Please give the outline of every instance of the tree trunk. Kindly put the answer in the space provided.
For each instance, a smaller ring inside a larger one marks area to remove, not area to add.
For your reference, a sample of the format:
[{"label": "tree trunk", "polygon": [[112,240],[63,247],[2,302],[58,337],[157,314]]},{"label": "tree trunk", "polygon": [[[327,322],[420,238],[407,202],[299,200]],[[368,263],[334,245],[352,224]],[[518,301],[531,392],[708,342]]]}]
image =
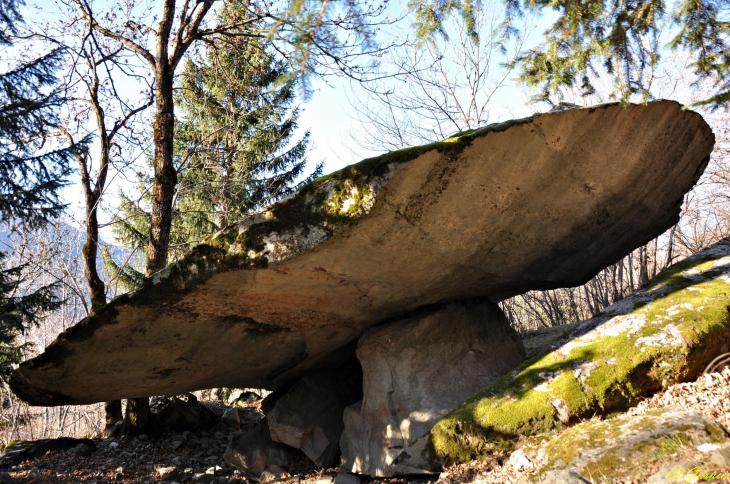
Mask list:
[{"label": "tree trunk", "polygon": [[123,419],[122,410],[122,404],[121,400],[114,400],[109,402],[105,402],[104,406],[105,410],[106,418],[105,426],[107,430],[112,429],[117,423]]},{"label": "tree trunk", "polygon": [[153,423],[149,403],[149,398],[146,397],[127,400],[127,404],[125,417],[121,427],[121,434],[137,436],[146,433],[152,433],[153,429]]},{"label": "tree trunk", "polygon": [[648,250],[646,246],[640,247],[640,258],[639,262],[640,266],[639,268],[640,272],[639,277],[639,286],[641,287],[648,283],[649,279],[648,274]]},{"label": "tree trunk", "polygon": [[154,178],[152,190],[152,198],[150,236],[147,255],[146,272],[147,276],[164,268],[167,263],[168,252],[172,219],[172,207],[177,179],[177,175],[173,162],[174,119],[173,110],[173,72],[168,72],[167,63],[159,62],[155,74],[157,86],[156,93],[156,114],[153,128],[154,148]]},{"label": "tree trunk", "polygon": [[101,279],[98,273],[97,268],[98,249],[99,243],[98,238],[97,201],[91,196],[87,196],[86,205],[86,240],[82,250],[82,255],[84,259],[84,267],[87,284],[91,300],[92,310],[98,309],[106,304],[105,284]]}]

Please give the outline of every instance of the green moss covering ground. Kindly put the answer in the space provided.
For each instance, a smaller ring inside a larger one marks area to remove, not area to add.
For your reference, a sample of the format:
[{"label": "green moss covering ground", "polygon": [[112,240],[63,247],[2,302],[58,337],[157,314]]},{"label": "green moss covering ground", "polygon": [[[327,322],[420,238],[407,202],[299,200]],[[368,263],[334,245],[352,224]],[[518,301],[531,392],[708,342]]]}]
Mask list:
[{"label": "green moss covering ground", "polygon": [[575,329],[572,341],[558,349],[535,357],[474,396],[439,422],[431,432],[431,449],[444,464],[464,462],[494,453],[513,449],[520,436],[531,436],[562,428],[582,418],[623,410],[637,403],[645,394],[697,376],[716,355],[730,350],[730,276],[730,241],[726,239],[714,248],[669,268],[657,276],[644,291],[630,296],[634,300],[622,303],[628,310],[611,318],[595,318],[602,324],[582,335],[580,325]]}]

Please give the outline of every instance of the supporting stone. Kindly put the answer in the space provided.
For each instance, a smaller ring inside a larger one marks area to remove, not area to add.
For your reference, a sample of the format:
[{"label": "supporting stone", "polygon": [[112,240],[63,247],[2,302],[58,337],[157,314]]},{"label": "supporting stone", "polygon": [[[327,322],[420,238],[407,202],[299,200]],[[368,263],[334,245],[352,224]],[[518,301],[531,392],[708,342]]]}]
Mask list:
[{"label": "supporting stone", "polygon": [[339,370],[318,371],[305,375],[285,394],[277,400],[273,408],[267,415],[272,441],[281,442],[301,450],[319,467],[328,467],[336,464],[340,454],[339,441],[344,428],[342,415],[345,407],[362,398],[362,373],[358,362],[354,361]]},{"label": "supporting stone", "polygon": [[370,330],[358,342],[357,356],[363,366],[363,403],[350,406],[344,412],[345,431],[340,442],[342,453],[342,470],[381,477],[405,474],[420,474],[438,471],[438,465],[421,458],[422,449],[410,447],[412,442],[429,432],[436,422],[472,394],[517,366],[524,360],[524,347],[498,306],[490,301],[482,300],[433,306],[381,327]]},{"label": "supporting stone", "polygon": [[267,419],[263,419],[247,431],[234,435],[231,439],[225,452],[224,457],[227,463],[242,470],[257,479],[267,470],[274,467],[285,469],[301,455],[297,450],[285,445],[271,440]]}]

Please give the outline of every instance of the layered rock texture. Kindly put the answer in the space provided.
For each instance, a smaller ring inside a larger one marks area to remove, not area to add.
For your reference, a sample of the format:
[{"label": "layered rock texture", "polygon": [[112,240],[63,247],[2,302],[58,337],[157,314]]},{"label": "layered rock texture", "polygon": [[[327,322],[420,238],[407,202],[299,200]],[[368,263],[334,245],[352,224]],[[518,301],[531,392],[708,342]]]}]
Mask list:
[{"label": "layered rock texture", "polygon": [[683,195],[694,184],[708,162],[715,138],[703,118],[674,102],[662,101],[640,106],[607,105],[552,113],[480,128],[431,145],[407,149],[370,159],[313,182],[291,197],[210,238],[176,264],[148,278],[140,290],[120,297],[60,335],[41,355],[21,365],[12,375],[11,387],[20,397],[34,405],[82,404],[123,398],[182,393],[201,388],[226,387],[275,388],[317,368],[336,367],[352,357],[357,339],[371,327],[428,305],[447,301],[489,297],[493,302],[524,291],[582,284],[607,265],[666,230],[678,220]]},{"label": "layered rock texture", "polygon": [[561,337],[552,344],[553,348],[532,358],[475,395],[436,424],[431,433],[421,439],[429,441],[413,444],[428,449],[428,461],[464,462],[496,452],[512,450],[520,438],[564,428],[586,418],[622,410],[634,405],[643,397],[676,383],[695,379],[716,356],[730,351],[730,238],[724,240],[670,267],[651,280],[647,287],[614,304],[592,319],[565,328]]},{"label": "layered rock texture", "polygon": [[524,350],[521,342],[499,307],[490,301],[470,301],[463,303],[453,303],[425,309],[404,319],[368,331],[358,342],[357,356],[362,365],[364,401],[347,408],[344,415],[345,431],[340,441],[342,452],[342,467],[348,471],[382,477],[429,472],[433,470],[431,462],[421,460],[424,449],[412,447],[412,442],[428,433],[436,422],[468,397],[520,364],[524,358]]}]

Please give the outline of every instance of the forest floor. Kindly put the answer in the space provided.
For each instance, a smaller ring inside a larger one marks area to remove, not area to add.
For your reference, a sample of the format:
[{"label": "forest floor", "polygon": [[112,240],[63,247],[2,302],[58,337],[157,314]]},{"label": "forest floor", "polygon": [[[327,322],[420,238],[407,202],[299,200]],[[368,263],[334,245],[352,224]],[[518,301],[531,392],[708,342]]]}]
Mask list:
[{"label": "forest floor", "polygon": [[[25,462],[9,470],[10,476],[19,484],[64,484],[69,483],[100,484],[109,482],[124,483],[177,483],[194,482],[243,483],[249,480],[237,470],[228,465],[223,458],[229,437],[235,430],[219,422],[215,427],[201,431],[136,438],[119,438],[95,439],[96,450],[86,457],[64,452],[50,453],[43,457]],[[626,413],[636,415],[659,407],[676,406],[696,410],[730,428],[730,367],[721,372],[703,375],[695,381],[675,385],[645,400]],[[439,475],[431,477],[380,479],[360,478],[360,483],[397,484],[423,484],[436,482],[440,484],[477,483],[497,483],[502,484],[524,482],[534,471],[529,465],[517,469],[505,455],[447,468]],[[332,484],[339,469],[318,469],[303,459],[290,473],[276,478],[272,484]],[[257,407],[253,406],[246,409],[245,415],[248,426],[263,417]],[[677,455],[677,461],[691,459],[691,449]],[[175,442],[183,442],[177,449]]]}]

